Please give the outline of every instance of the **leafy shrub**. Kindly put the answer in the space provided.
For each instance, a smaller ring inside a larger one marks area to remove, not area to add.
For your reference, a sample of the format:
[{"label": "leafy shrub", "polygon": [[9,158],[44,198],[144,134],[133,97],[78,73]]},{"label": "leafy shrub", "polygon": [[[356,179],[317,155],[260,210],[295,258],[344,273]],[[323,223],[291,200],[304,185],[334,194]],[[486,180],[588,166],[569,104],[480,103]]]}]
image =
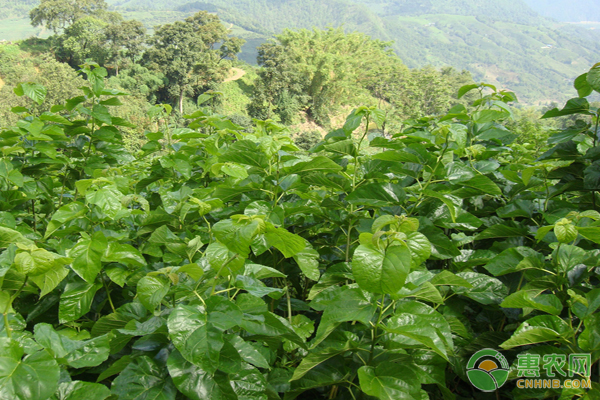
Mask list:
[{"label": "leafy shrub", "polygon": [[[385,113],[373,107],[358,107],[348,117],[343,128],[330,132],[310,155],[298,149],[284,127],[271,121],[257,121],[251,134],[224,118],[200,110],[187,116],[188,127],[150,131],[137,159],[123,147],[121,129],[133,125],[111,112],[125,93],[104,87],[105,70],[92,63],[83,67],[89,83],[83,94],[36,117],[25,107],[13,110],[22,116],[16,127],[1,129],[0,260],[2,319],[0,323],[0,393],[10,399],[234,399],[354,398],[404,399],[474,397],[464,369],[471,354],[483,348],[501,348],[512,365],[509,378],[517,378],[516,361],[519,354],[591,353],[594,365],[600,356],[597,332],[600,300],[597,271],[600,245],[598,113],[583,97],[570,100],[564,108],[549,110],[544,118],[579,114],[586,125],[556,133],[549,138],[550,149],[539,158],[525,163],[503,162],[515,137],[503,125],[515,95],[500,90],[484,96],[485,85],[469,85],[459,91],[479,93],[474,110],[458,105],[446,116],[418,120],[390,138],[356,131],[362,126],[383,126]],[[514,398],[590,397],[598,392],[595,375],[593,389],[550,389],[523,391],[505,385],[497,395]],[[22,83],[15,93],[42,104],[46,92],[39,84]],[[581,95],[600,89],[598,64],[579,83]],[[152,107],[153,117],[170,120],[171,106]]]}]

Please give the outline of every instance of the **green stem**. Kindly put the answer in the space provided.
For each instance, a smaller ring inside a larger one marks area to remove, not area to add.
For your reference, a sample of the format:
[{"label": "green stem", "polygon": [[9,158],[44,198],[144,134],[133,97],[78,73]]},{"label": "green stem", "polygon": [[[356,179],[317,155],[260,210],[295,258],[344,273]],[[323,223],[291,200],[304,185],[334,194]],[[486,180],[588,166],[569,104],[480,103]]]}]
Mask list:
[{"label": "green stem", "polygon": [[107,295],[108,300],[113,313],[116,313],[116,310],[112,300],[108,286],[105,279],[102,279],[102,282]]},{"label": "green stem", "polygon": [[229,258],[221,267],[217,273],[217,275],[215,276],[211,292],[211,296],[215,294],[215,290],[221,271],[230,263],[237,258],[238,258],[239,254],[235,254],[235,255]]},{"label": "green stem", "polygon": [[14,295],[10,297],[9,301],[6,305],[5,309],[3,313],[4,325],[7,336],[10,339],[12,335],[12,331],[9,324],[8,318],[8,314],[12,305],[14,301],[18,296],[21,292],[27,283],[28,279],[28,277],[26,277],[22,285],[21,286]]},{"label": "green stem", "polygon": [[288,312],[288,320],[291,326],[292,324],[293,326],[292,317],[292,313],[291,300],[289,291],[289,284],[287,284],[286,287],[287,306]]},{"label": "green stem", "polygon": [[378,337],[378,327],[381,322],[382,321],[385,307],[384,308],[385,298],[385,294],[382,294],[381,303],[379,304],[380,310],[378,318],[373,330],[372,336],[372,340],[370,349],[369,360],[368,362],[370,366],[374,356],[374,350]]}]

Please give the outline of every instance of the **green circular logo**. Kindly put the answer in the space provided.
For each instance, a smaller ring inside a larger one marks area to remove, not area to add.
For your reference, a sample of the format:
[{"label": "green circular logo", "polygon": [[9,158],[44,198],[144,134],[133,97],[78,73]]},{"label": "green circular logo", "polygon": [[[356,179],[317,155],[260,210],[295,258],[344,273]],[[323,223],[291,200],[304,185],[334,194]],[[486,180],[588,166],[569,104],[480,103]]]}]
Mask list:
[{"label": "green circular logo", "polygon": [[503,386],[507,381],[509,370],[509,366],[505,357],[498,351],[491,349],[484,349],[473,354],[468,363],[467,368],[467,375],[473,386],[484,392],[491,392]]}]

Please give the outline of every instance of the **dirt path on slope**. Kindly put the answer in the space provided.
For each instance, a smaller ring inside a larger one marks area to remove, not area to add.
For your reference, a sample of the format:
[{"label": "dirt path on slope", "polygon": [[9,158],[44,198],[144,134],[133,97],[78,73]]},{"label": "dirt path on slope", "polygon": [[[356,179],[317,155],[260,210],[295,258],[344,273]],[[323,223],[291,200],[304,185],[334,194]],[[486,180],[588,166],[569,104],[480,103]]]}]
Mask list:
[{"label": "dirt path on slope", "polygon": [[0,78],[0,91],[5,84],[1,77]]},{"label": "dirt path on slope", "polygon": [[246,71],[242,69],[238,68],[233,68],[232,67],[231,72],[234,72],[233,76],[227,78],[222,82],[227,82],[234,81],[239,79],[246,74]]}]

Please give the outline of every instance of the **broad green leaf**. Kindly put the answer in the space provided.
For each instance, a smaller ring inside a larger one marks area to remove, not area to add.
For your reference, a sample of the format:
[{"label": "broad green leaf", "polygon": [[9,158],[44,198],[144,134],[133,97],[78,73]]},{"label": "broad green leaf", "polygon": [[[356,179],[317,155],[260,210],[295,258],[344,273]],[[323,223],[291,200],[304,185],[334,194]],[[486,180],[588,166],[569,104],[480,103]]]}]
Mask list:
[{"label": "broad green leaf", "polygon": [[294,259],[306,277],[314,281],[318,281],[320,277],[319,264],[319,260],[320,256],[318,252],[311,246],[309,242],[305,240],[305,247],[294,255]]},{"label": "broad green leaf", "polygon": [[205,257],[214,271],[218,272],[221,276],[234,275],[243,267],[245,261],[243,257],[240,257],[231,251],[223,244],[219,242],[212,242],[207,248],[205,252]]},{"label": "broad green leaf", "polygon": [[593,89],[587,79],[588,79],[588,75],[589,74],[585,73],[576,78],[574,82],[574,87],[577,91],[579,97],[586,97],[590,95],[592,93]]},{"label": "broad green leaf", "polygon": [[258,338],[267,338],[286,339],[298,345],[303,348],[307,348],[305,342],[298,335],[288,321],[270,312],[264,312],[259,314],[245,314],[239,325],[243,329],[249,334]]},{"label": "broad green leaf", "polygon": [[472,285],[465,279],[454,274],[446,270],[444,270],[437,274],[430,280],[430,284],[437,285],[460,286],[467,288],[472,288]]},{"label": "broad green leaf", "polygon": [[527,269],[544,269],[544,257],[543,255],[528,247],[517,247],[507,249],[489,261],[484,267],[488,271],[495,276],[500,276]]},{"label": "broad green leaf", "polygon": [[581,349],[587,352],[597,352],[600,348],[600,331],[597,329],[600,325],[600,314],[593,314],[585,318],[584,322],[585,328],[578,338],[578,344]]},{"label": "broad green leaf", "polygon": [[500,306],[504,308],[531,308],[546,312],[547,313],[555,315],[559,315],[562,311],[563,307],[558,297],[553,294],[541,294],[543,290],[521,290],[510,295],[504,299]]},{"label": "broad green leaf", "polygon": [[398,303],[397,311],[386,321],[385,331],[390,334],[388,337],[394,344],[402,348],[426,347],[434,351],[448,361],[448,353],[453,347],[452,334],[449,324],[443,316],[432,308],[422,303],[415,301],[403,301]]},{"label": "broad green leaf", "polygon": [[[551,118],[569,115],[576,114],[590,115],[589,106],[589,102],[584,98],[575,98],[568,100],[566,104],[562,110],[558,110],[558,108],[551,109],[544,114],[541,118]],[[590,76],[588,72],[588,84],[589,82]]]},{"label": "broad green leaf", "polygon": [[41,289],[40,295],[40,299],[55,289],[67,276],[69,272],[67,268],[63,265],[59,265],[47,271],[43,274],[34,276],[30,276],[29,279],[33,282]]},{"label": "broad green leaf", "polygon": [[263,279],[276,277],[279,278],[286,278],[286,275],[279,271],[273,268],[269,267],[263,265],[250,263],[245,265],[245,275],[252,276],[257,279]]},{"label": "broad green leaf", "polygon": [[47,92],[46,88],[40,84],[32,82],[26,83],[19,83],[15,89],[14,88],[14,93],[20,96],[24,95],[28,97],[40,105],[44,102]]},{"label": "broad green leaf", "polygon": [[63,359],[70,367],[77,368],[81,368],[98,366],[108,358],[110,352],[109,339],[106,335],[101,336],[88,340],[73,340],[55,331],[51,325],[44,323],[38,323],[34,329],[36,342],[52,352],[57,359]]},{"label": "broad green leaf", "polygon": [[96,231],[90,239],[84,239],[79,241],[69,252],[69,256],[73,258],[72,269],[83,279],[88,283],[93,284],[102,267],[101,259],[108,246],[108,242],[102,231]]},{"label": "broad green leaf", "polygon": [[472,272],[461,272],[456,275],[468,281],[472,286],[472,288],[459,287],[453,287],[452,289],[455,293],[463,295],[472,299],[482,304],[488,305],[495,304],[500,304],[504,298],[508,295],[508,289],[502,282],[495,278],[483,274]]},{"label": "broad green leaf", "polygon": [[579,247],[565,244],[561,244],[552,254],[553,259],[554,259],[558,262],[558,266],[559,272],[565,273],[570,271],[578,265],[584,262],[587,257],[586,251]]},{"label": "broad green leaf", "polygon": [[104,400],[110,396],[111,396],[111,391],[105,386],[101,384],[81,381],[72,381],[70,382],[61,382],[56,393],[57,400]]},{"label": "broad green leaf", "polygon": [[226,163],[221,167],[221,171],[226,174],[235,178],[242,179],[244,179],[248,177],[248,173],[245,167],[242,166],[234,163]]},{"label": "broad green leaf", "polygon": [[406,194],[403,188],[399,185],[389,184],[391,183],[383,184],[376,183],[360,186],[346,197],[346,201],[351,204],[355,204],[376,207],[395,206],[400,205],[404,201]]},{"label": "broad green leaf", "polygon": [[588,227],[576,227],[578,233],[586,239],[587,239],[597,244],[600,244],[600,227],[590,226],[586,226]]},{"label": "broad green leaf", "polygon": [[110,242],[103,255],[101,260],[104,262],[114,262],[124,264],[133,267],[142,267],[146,265],[146,261],[139,251],[133,246],[116,242]]},{"label": "broad green leaf", "polygon": [[574,225],[567,219],[562,219],[555,224],[554,228],[554,232],[557,238],[560,243],[568,243],[573,241],[577,238],[578,232]]},{"label": "broad green leaf", "polygon": [[74,321],[81,317],[90,311],[93,299],[96,293],[102,286],[101,284],[90,284],[80,280],[76,280],[67,284],[64,291],[61,295],[59,309],[59,323],[65,323]]},{"label": "broad green leaf", "polygon": [[23,358],[24,351],[16,341],[4,337],[0,339],[0,398],[14,400],[44,400],[49,398],[55,391],[58,385],[60,370],[58,365],[52,356],[45,351],[37,351],[32,354],[27,355]]},{"label": "broad green leaf", "polygon": [[420,391],[421,390],[419,376],[412,366],[388,362],[382,362],[375,367],[367,366],[363,366],[358,369],[358,376],[361,390],[368,395],[373,396],[381,400],[411,400],[421,398]]},{"label": "broad green leaf", "polygon": [[316,301],[311,302],[311,307],[319,311],[323,311],[321,321],[317,329],[317,333],[312,346],[315,347],[324,340],[343,322],[354,321],[358,321],[365,325],[369,325],[370,320],[374,315],[377,307],[365,293],[358,288],[350,288],[346,287],[337,290],[337,294],[329,301],[320,306]]},{"label": "broad green leaf", "polygon": [[60,255],[34,246],[28,251],[21,251],[17,253],[14,259],[14,266],[17,272],[31,276],[37,276],[42,275],[56,268],[64,267],[72,260],[69,258],[60,256]]},{"label": "broad green leaf", "polygon": [[14,243],[16,244],[31,245],[34,243],[32,241],[26,238],[19,232],[13,229],[8,228],[0,225],[0,248],[5,248]]},{"label": "broad green leaf", "polygon": [[176,400],[177,391],[166,368],[158,365],[154,360],[147,356],[141,356],[134,359],[119,375],[113,382],[111,390],[119,399],[138,400]]},{"label": "broad green leaf", "polygon": [[44,237],[46,239],[52,235],[55,231],[62,227],[68,222],[76,218],[83,216],[87,211],[87,207],[83,203],[77,202],[71,202],[73,203],[66,204],[59,208],[52,216],[51,220],[48,224]]},{"label": "broad green leaf", "polygon": [[164,297],[169,292],[170,286],[169,281],[165,278],[154,276],[146,276],[138,281],[137,288],[137,296],[140,302],[145,306],[148,311],[153,312],[159,304],[160,305]]},{"label": "broad green leaf", "polygon": [[122,193],[113,187],[105,187],[94,192],[90,192],[85,195],[87,201],[91,204],[97,205],[109,218],[114,219],[122,208],[121,198],[123,197]]},{"label": "broad green leaf", "polygon": [[326,157],[322,156],[318,156],[309,161],[300,162],[290,167],[285,171],[286,175],[295,174],[302,174],[312,172],[324,172],[328,173],[331,172],[333,173],[342,170],[342,167],[330,159]]},{"label": "broad green leaf", "polygon": [[185,359],[200,367],[208,373],[213,373],[218,369],[220,352],[223,346],[224,340],[222,331],[209,323],[207,315],[203,307],[188,305],[178,305],[170,314],[167,323],[170,337],[176,347]]},{"label": "broad green leaf", "polygon": [[567,323],[557,316],[536,316],[522,323],[513,334],[510,339],[501,344],[500,347],[507,349],[520,346],[546,342],[565,342],[565,338],[571,335],[572,330]]},{"label": "broad green leaf", "polygon": [[261,220],[243,220],[235,221],[231,219],[226,219],[218,222],[212,227],[212,231],[217,239],[231,251],[235,253],[239,254],[245,258],[249,255],[251,245],[254,236],[260,232],[261,226]]},{"label": "broad green leaf", "polygon": [[596,92],[600,92],[600,63],[596,63],[590,70],[587,74],[587,81],[591,88],[595,90]]},{"label": "broad green leaf", "polygon": [[255,278],[250,276],[238,275],[236,279],[234,284],[237,288],[246,290],[246,291],[254,296],[258,297],[262,297],[269,294],[274,293],[283,293],[283,289],[268,286],[259,280]]},{"label": "broad green leaf", "polygon": [[390,294],[398,292],[401,289],[410,270],[412,261],[411,252],[408,247],[403,245],[397,246],[389,246],[384,252],[370,244],[358,246],[354,253],[352,263],[352,272],[359,286],[363,289],[373,293],[385,293]]},{"label": "broad green leaf", "polygon": [[293,257],[294,256],[306,249],[307,245],[306,240],[299,236],[290,232],[283,228],[277,228],[269,224],[268,223],[265,235],[268,244],[276,248],[287,258]]},{"label": "broad green leaf", "polygon": [[408,234],[406,242],[407,246],[410,250],[412,261],[413,266],[418,266],[427,260],[431,256],[431,252],[432,246],[426,236],[421,233],[417,232],[413,232]]},{"label": "broad green leaf", "polygon": [[220,371],[213,374],[206,371],[200,367],[191,363],[183,357],[179,351],[173,351],[170,355],[167,364],[169,374],[178,390],[188,398],[194,400],[218,399],[229,400],[237,400],[238,398],[232,387],[228,375]]},{"label": "broad green leaf", "polygon": [[498,238],[516,237],[520,237],[527,236],[528,234],[527,230],[524,229],[501,224],[497,224],[490,227],[486,229],[480,233],[476,236],[476,240],[480,240]]},{"label": "broad green leaf", "polygon": [[269,369],[270,367],[269,363],[263,355],[259,351],[246,341],[236,334],[232,334],[227,337],[227,341],[233,345],[236,349],[243,360],[255,366],[260,368]]}]

